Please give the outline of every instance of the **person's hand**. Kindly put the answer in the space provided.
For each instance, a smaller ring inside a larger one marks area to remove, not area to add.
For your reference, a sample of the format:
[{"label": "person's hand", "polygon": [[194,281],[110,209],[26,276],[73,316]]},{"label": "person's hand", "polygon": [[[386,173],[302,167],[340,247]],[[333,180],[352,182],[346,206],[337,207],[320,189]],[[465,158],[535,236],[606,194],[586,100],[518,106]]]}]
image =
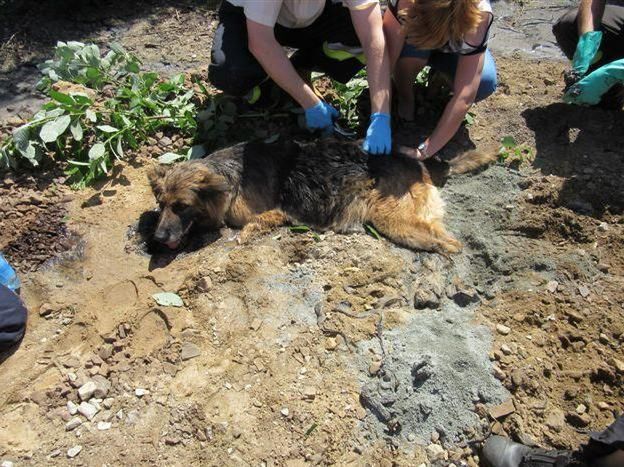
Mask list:
[{"label": "person's hand", "polygon": [[620,59],[603,66],[594,71],[570,87],[564,95],[563,99],[566,103],[581,105],[595,105],[599,103],[603,95],[612,87],[618,83],[624,83],[624,59]]},{"label": "person's hand", "polygon": [[385,155],[390,154],[392,145],[391,140],[390,115],[385,113],[378,113],[380,112],[371,114],[371,121],[367,131],[363,146],[364,151],[373,155]]},{"label": "person's hand", "polygon": [[579,39],[572,62],[572,69],[581,77],[585,76],[589,68],[595,60],[598,53],[602,38],[603,33],[599,31],[590,31],[582,35]]},{"label": "person's hand", "polygon": [[320,130],[326,133],[331,133],[333,128],[334,121],[339,117],[339,112],[334,107],[322,101],[315,105],[306,109],[305,110],[305,114],[306,126],[311,130]]}]

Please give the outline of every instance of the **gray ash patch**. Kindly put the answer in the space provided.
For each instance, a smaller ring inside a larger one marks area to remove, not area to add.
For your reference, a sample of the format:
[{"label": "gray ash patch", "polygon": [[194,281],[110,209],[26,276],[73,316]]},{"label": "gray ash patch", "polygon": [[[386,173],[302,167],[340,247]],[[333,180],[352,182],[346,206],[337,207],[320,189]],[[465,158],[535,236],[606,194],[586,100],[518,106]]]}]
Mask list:
[{"label": "gray ash patch", "polygon": [[[471,323],[472,313],[451,304],[442,311],[426,311],[415,314],[405,326],[386,331],[384,337],[388,352],[378,376],[362,378],[362,401],[375,416],[367,416],[364,423],[369,432],[381,436],[393,434],[422,443],[428,443],[432,433],[438,432],[443,442],[458,443],[464,440],[464,430],[481,427],[479,417],[475,412],[475,402],[498,403],[508,397],[507,392],[493,376],[488,355],[492,340],[488,328]],[[377,340],[364,342],[360,347],[362,356],[380,352]],[[364,357],[361,365],[368,365],[368,357]]]}]

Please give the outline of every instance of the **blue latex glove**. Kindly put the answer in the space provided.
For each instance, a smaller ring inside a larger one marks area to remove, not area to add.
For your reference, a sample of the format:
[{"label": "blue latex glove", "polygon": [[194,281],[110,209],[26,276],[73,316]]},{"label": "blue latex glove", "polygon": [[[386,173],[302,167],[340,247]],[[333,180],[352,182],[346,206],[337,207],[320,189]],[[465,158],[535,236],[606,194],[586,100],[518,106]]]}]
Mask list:
[{"label": "blue latex glove", "polygon": [[366,137],[363,144],[363,150],[370,154],[377,155],[383,154],[387,155],[391,153],[391,148],[392,144],[391,139],[390,116],[389,114],[379,112],[371,114],[371,121],[366,134]]},{"label": "blue latex glove", "polygon": [[306,127],[311,130],[321,130],[325,133],[332,133],[334,120],[335,120],[339,117],[339,112],[330,105],[322,101],[317,104],[305,110]]},{"label": "blue latex glove", "polygon": [[597,69],[569,88],[563,98],[564,102],[581,105],[595,105],[599,103],[603,95],[612,87],[618,83],[624,83],[624,59],[620,59],[607,64]]}]

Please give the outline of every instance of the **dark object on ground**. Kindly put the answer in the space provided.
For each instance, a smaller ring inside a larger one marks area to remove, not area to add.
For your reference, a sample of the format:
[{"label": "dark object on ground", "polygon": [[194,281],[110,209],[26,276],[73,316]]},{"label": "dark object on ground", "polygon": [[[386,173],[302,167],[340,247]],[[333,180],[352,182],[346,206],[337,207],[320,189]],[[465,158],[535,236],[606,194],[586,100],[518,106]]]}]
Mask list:
[{"label": "dark object on ground", "polygon": [[[576,451],[552,451],[530,448],[500,436],[492,436],[485,443],[482,454],[484,460],[487,466],[494,467],[587,467],[591,465],[610,466],[619,466],[622,458],[624,458],[624,416],[620,416],[604,431],[597,433],[591,433],[589,442]],[[621,456],[616,459],[611,458],[614,456]]]},{"label": "dark object on ground", "polygon": [[[18,296],[5,286],[0,285],[0,352],[9,351],[20,343],[25,333],[27,317],[27,311],[23,304]],[[0,354],[0,363],[2,360],[2,354]]]},{"label": "dark object on ground", "polygon": [[[234,227],[244,227],[239,238],[241,242],[285,224],[305,224],[318,229],[347,232],[364,223],[369,223],[391,240],[409,248],[448,253],[459,252],[462,244],[448,234],[443,225],[444,204],[425,166],[417,160],[396,154],[389,156],[369,156],[360,149],[360,142],[329,139],[306,144],[291,142],[270,144],[244,143],[214,153],[202,160],[183,162],[171,168],[158,166],[149,175],[151,185],[162,212],[153,238],[175,250],[195,223],[200,223],[213,230],[224,224]],[[477,168],[464,157],[458,157],[458,168]],[[491,160],[475,153],[482,165]],[[451,172],[457,173],[451,161]]]}]

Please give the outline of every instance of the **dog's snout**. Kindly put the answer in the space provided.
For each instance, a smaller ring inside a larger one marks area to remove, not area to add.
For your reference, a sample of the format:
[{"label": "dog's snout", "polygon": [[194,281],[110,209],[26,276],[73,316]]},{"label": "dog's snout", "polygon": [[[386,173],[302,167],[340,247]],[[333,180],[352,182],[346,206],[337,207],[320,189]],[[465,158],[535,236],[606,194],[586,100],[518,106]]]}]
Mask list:
[{"label": "dog's snout", "polygon": [[157,241],[163,243],[167,241],[169,236],[168,232],[165,229],[159,228],[155,231],[153,238]]}]

